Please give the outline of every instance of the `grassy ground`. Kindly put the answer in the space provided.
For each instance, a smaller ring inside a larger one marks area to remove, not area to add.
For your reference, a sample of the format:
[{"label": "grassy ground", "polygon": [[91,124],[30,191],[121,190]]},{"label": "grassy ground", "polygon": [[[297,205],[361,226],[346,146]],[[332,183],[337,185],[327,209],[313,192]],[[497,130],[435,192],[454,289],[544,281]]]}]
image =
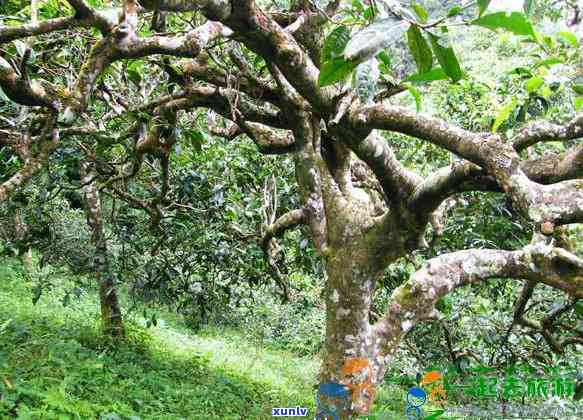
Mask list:
[{"label": "grassy ground", "polygon": [[142,319],[136,316],[126,319],[129,341],[114,351],[102,342],[97,326],[98,302],[92,292],[71,300],[66,307],[62,303],[64,290],[58,287],[42,295],[36,305],[32,304],[32,286],[14,262],[0,259],[0,418],[41,419],[271,419],[271,407],[303,406],[314,412],[313,391],[312,387],[318,366],[318,360],[297,357],[289,353],[267,349],[246,340],[241,334],[234,331],[208,330],[195,336],[170,314],[161,317],[155,327],[144,328]]}]

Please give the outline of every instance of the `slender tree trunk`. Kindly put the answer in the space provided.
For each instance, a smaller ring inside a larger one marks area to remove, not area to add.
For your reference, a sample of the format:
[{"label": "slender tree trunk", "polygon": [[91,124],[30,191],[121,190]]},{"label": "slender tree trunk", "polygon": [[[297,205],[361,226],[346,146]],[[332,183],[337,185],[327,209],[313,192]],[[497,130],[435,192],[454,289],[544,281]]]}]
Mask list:
[{"label": "slender tree trunk", "polygon": [[99,286],[102,324],[103,330],[105,334],[116,337],[120,337],[124,335],[124,331],[122,317],[115,286],[115,280],[109,268],[107,243],[104,232],[102,218],[102,213],[99,193],[94,183],[95,174],[90,163],[84,161],[81,165],[81,170],[84,193],[84,206],[88,225],[92,233],[92,240],[94,247],[94,268]]},{"label": "slender tree trunk", "polygon": [[23,220],[19,209],[17,207],[14,218],[16,234],[16,238],[19,244],[18,249],[18,255],[26,271],[30,273],[34,270],[34,264],[32,254],[32,248],[29,246],[25,247],[20,244],[24,241],[28,231],[28,227]]},{"label": "slender tree trunk", "polygon": [[26,270],[30,273],[34,271],[34,262],[32,252],[32,248],[28,247],[20,256],[22,263]]}]

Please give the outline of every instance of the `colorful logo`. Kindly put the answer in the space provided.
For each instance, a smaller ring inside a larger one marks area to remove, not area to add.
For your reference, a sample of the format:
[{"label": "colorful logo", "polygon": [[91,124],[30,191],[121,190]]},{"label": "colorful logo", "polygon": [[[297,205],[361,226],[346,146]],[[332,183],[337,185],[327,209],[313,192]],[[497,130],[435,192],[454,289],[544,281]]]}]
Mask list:
[{"label": "colorful logo", "polygon": [[408,420],[421,419],[423,418],[423,411],[421,408],[427,401],[427,394],[422,388],[416,387],[412,387],[409,391],[406,397],[407,402],[406,415]]},{"label": "colorful logo", "polygon": [[407,402],[406,415],[408,420],[420,419],[429,420],[439,418],[446,410],[437,410],[429,411],[426,417],[421,407],[428,402],[429,399],[439,404],[446,396],[444,387],[442,382],[443,376],[440,372],[434,371],[425,374],[420,383],[421,386],[425,386],[429,385],[430,393],[429,395],[422,387],[414,387],[410,389],[406,397]]},{"label": "colorful logo", "polygon": [[328,382],[320,385],[317,396],[318,409],[316,418],[321,419],[326,418],[339,419],[341,414],[349,410],[366,412],[368,411],[376,393],[376,389],[373,379],[373,369],[369,359],[357,357],[347,359],[341,368],[339,382]]},{"label": "colorful logo", "polygon": [[351,358],[346,361],[341,370],[342,380],[350,390],[352,404],[353,408],[363,411],[368,411],[376,393],[376,389],[373,383],[373,369],[369,360],[362,358]]}]

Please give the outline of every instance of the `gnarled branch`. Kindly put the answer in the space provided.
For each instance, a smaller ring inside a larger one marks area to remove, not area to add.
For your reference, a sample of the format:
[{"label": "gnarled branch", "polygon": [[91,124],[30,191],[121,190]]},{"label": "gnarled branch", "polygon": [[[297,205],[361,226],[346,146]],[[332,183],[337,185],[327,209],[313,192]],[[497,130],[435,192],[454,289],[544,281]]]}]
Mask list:
[{"label": "gnarled branch", "polygon": [[570,140],[583,137],[583,113],[577,115],[565,125],[558,125],[543,121],[535,122],[522,129],[511,141],[515,150],[520,151],[539,142],[552,141],[561,141]]},{"label": "gnarled branch", "polygon": [[282,290],[282,294],[284,301],[289,301],[289,286],[287,280],[278,267],[276,260],[280,250],[279,246],[275,243],[275,238],[283,235],[287,231],[305,223],[307,214],[304,209],[298,209],[289,212],[283,215],[266,227],[261,241],[261,245],[268,265],[270,274],[280,286]]},{"label": "gnarled branch", "polygon": [[541,242],[536,242],[518,251],[486,250],[466,250],[443,255],[429,260],[422,269],[413,274],[409,280],[393,292],[385,318],[375,325],[375,330],[381,340],[385,353],[390,353],[405,334],[417,323],[428,316],[439,299],[459,287],[493,278],[507,278],[526,279],[530,281],[543,283],[563,291],[575,298],[583,298],[583,260],[563,249]]}]

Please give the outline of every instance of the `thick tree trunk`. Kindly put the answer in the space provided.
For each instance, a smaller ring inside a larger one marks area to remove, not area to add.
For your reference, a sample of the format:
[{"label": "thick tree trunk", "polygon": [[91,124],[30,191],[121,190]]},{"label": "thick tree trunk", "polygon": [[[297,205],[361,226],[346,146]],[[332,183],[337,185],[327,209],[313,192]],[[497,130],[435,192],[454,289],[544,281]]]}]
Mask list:
[{"label": "thick tree trunk", "polygon": [[367,413],[373,403],[377,388],[383,377],[385,368],[384,359],[380,353],[378,343],[374,335],[374,330],[370,323],[369,314],[372,295],[378,274],[370,264],[363,263],[357,255],[353,255],[348,251],[339,251],[326,259],[327,291],[326,301],[327,315],[326,336],[323,359],[319,380],[320,384],[318,394],[319,415],[323,418],[349,419],[358,414]]},{"label": "thick tree trunk", "polygon": [[124,335],[124,331],[122,317],[115,286],[115,280],[109,269],[107,244],[103,228],[100,198],[94,180],[94,173],[91,168],[91,164],[85,162],[81,164],[82,181],[84,186],[84,206],[88,225],[91,229],[94,248],[94,268],[99,286],[102,326],[105,334],[115,337],[120,337]]}]

